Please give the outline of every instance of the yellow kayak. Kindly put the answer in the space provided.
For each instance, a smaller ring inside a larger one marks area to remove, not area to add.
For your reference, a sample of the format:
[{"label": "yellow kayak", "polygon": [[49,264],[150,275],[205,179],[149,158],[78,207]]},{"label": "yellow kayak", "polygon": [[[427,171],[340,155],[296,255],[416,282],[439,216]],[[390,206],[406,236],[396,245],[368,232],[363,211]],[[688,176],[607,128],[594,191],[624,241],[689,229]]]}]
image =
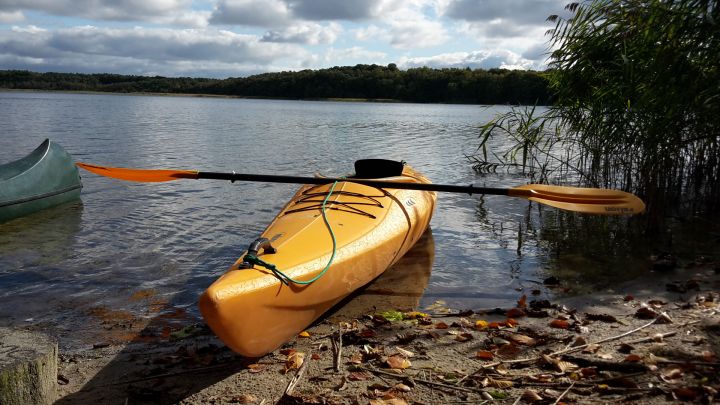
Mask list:
[{"label": "yellow kayak", "polygon": [[[346,180],[333,184],[302,186],[261,235],[224,275],[214,282],[202,295],[199,303],[201,312],[209,326],[228,347],[245,356],[257,357],[272,351],[298,334],[339,301],[377,277],[406,253],[424,233],[431,219],[436,199],[436,192],[371,187]],[[405,164],[398,176],[378,178],[377,180],[410,183],[431,183],[428,179]]]}]

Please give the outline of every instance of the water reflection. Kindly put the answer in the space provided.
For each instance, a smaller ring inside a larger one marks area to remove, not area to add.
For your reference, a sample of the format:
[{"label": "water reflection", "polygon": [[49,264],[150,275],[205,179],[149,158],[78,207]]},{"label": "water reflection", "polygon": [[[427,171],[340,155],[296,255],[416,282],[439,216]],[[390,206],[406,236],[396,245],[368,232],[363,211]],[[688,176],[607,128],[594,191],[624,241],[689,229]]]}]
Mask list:
[{"label": "water reflection", "polygon": [[371,314],[378,311],[391,310],[397,310],[406,311],[416,309],[428,285],[435,257],[435,245],[431,229],[429,227],[416,243],[399,261],[389,268],[379,277],[344,301],[341,307],[335,313],[328,317],[333,322],[349,320],[359,317],[364,314]]},{"label": "water reflection", "polygon": [[82,201],[78,200],[41,211],[0,224],[0,274],[14,269],[21,271],[23,266],[42,265],[50,265],[66,259],[71,253],[81,226],[83,207]]}]

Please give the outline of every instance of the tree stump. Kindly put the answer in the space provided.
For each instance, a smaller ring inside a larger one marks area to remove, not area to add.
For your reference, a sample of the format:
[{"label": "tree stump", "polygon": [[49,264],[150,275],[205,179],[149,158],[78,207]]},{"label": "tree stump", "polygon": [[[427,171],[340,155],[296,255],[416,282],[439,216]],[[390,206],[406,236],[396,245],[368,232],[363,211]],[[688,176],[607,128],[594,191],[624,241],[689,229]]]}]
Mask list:
[{"label": "tree stump", "polygon": [[0,405],[51,404],[55,401],[57,394],[57,342],[48,336],[32,332],[0,327]]}]

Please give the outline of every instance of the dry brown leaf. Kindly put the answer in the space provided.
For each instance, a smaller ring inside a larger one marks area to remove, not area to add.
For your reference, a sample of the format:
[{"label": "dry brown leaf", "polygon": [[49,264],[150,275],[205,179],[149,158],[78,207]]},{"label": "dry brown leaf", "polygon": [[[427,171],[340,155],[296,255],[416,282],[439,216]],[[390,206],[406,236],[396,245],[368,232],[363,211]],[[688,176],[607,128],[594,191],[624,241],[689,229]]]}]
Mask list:
[{"label": "dry brown leaf", "polygon": [[523,309],[527,307],[527,297],[524,293],[517,302],[517,307],[519,308],[523,308]]},{"label": "dry brown leaf", "polygon": [[233,403],[234,402],[242,404],[245,404],[257,402],[257,398],[251,394],[241,394],[241,395],[231,398]]},{"label": "dry brown leaf", "polygon": [[582,348],[582,353],[591,354],[595,353],[599,350],[600,346],[597,344],[591,343],[593,344],[588,344],[583,350]]},{"label": "dry brown leaf", "polygon": [[285,365],[285,374],[293,370],[299,369],[302,365],[305,359],[305,353],[301,352],[295,352],[290,354],[287,359]]},{"label": "dry brown leaf", "polygon": [[533,403],[543,401],[543,398],[534,390],[530,389],[526,389],[523,393],[522,396],[522,400],[527,403]]},{"label": "dry brown leaf", "polygon": [[519,318],[524,317],[527,315],[525,311],[523,309],[519,308],[510,308],[506,313],[507,318]]},{"label": "dry brown leaf", "polygon": [[478,351],[476,355],[476,358],[483,360],[493,360],[494,356],[492,352],[488,351]]},{"label": "dry brown leaf", "polygon": [[399,355],[393,355],[387,358],[386,363],[389,367],[389,368],[394,369],[401,370],[409,368],[411,366],[411,362],[403,356]]},{"label": "dry brown leaf", "polygon": [[267,366],[263,364],[260,364],[254,363],[247,366],[249,372],[252,373],[258,373],[263,371]]},{"label": "dry brown leaf", "polygon": [[554,319],[556,320],[551,321],[549,325],[551,327],[561,329],[568,329],[569,327],[569,322],[565,320],[559,319]]},{"label": "dry brown leaf", "polygon": [[440,321],[441,322],[436,323],[435,326],[436,329],[448,329],[449,326],[444,322]]},{"label": "dry brown leaf", "polygon": [[641,357],[639,355],[635,354],[631,354],[627,356],[626,356],[624,360],[624,362],[627,362],[636,363],[641,361]]},{"label": "dry brown leaf", "polygon": [[488,382],[488,385],[495,388],[504,389],[512,388],[513,386],[513,382],[509,380],[498,380],[490,378]]},{"label": "dry brown leaf", "polygon": [[357,364],[362,364],[363,360],[363,356],[362,353],[355,353],[350,356],[350,363]]},{"label": "dry brown leaf", "polygon": [[364,372],[350,372],[347,378],[352,381],[363,381],[367,380],[371,377],[368,373]]},{"label": "dry brown leaf", "polygon": [[529,346],[535,346],[538,344],[537,340],[528,336],[521,334],[512,333],[508,335],[509,339],[518,344]]},{"label": "dry brown leaf", "polygon": [[408,386],[404,384],[400,383],[397,383],[393,388],[401,392],[410,392],[411,390],[412,389]]},{"label": "dry brown leaf", "polygon": [[389,399],[371,399],[369,403],[371,404],[369,405],[408,405],[406,401],[404,399],[398,398],[391,398]]},{"label": "dry brown leaf", "polygon": [[395,347],[396,351],[401,355],[407,358],[410,358],[414,356],[414,353],[408,350],[404,349],[400,347]]},{"label": "dry brown leaf", "polygon": [[456,341],[461,342],[465,342],[473,339],[474,338],[473,335],[467,332],[462,332],[464,333],[459,333],[455,338]]}]

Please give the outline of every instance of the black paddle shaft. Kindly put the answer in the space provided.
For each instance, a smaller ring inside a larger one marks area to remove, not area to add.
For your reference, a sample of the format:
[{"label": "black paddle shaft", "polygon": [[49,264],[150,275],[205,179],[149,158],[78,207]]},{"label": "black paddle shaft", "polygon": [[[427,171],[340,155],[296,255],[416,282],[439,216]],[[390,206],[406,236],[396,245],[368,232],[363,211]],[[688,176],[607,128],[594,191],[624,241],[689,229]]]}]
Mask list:
[{"label": "black paddle shaft", "polygon": [[210,179],[236,181],[267,182],[282,183],[309,184],[327,184],[337,182],[352,182],[378,188],[405,189],[425,191],[450,192],[456,193],[502,195],[508,195],[509,189],[503,188],[494,188],[476,187],[472,185],[465,186],[436,184],[430,183],[413,183],[386,181],[367,179],[345,178],[311,177],[249,174],[235,173],[209,172],[198,172],[195,178],[202,179]]}]

